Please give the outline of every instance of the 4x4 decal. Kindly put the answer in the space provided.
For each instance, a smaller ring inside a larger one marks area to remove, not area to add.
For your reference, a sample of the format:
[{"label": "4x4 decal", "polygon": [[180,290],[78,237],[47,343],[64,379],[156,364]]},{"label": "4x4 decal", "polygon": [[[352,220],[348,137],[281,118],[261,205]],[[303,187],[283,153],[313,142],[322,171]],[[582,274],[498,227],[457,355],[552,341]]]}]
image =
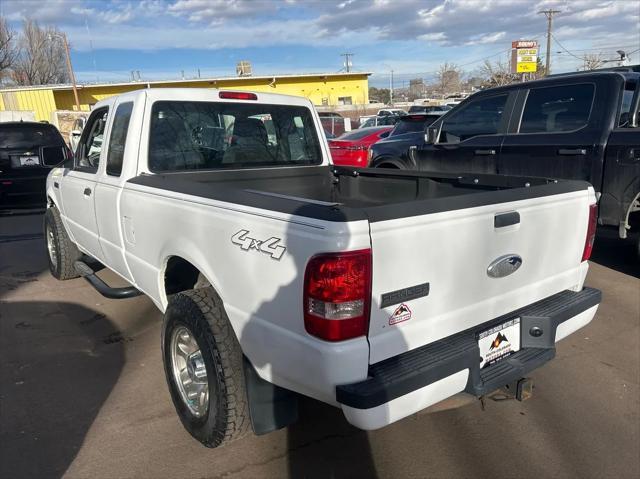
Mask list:
[{"label": "4x4 decal", "polygon": [[270,255],[272,259],[279,260],[283,255],[286,250],[286,247],[277,244],[282,240],[276,237],[272,237],[266,240],[258,240],[247,235],[251,232],[247,230],[241,230],[232,236],[231,241],[232,243],[240,246],[242,250],[248,251],[253,249],[261,252]]}]

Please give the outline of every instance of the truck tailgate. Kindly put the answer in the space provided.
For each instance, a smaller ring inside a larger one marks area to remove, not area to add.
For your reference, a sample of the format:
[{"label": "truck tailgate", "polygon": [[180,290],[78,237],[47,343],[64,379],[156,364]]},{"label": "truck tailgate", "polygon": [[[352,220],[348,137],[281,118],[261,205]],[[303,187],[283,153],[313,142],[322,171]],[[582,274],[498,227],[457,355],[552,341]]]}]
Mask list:
[{"label": "truck tailgate", "polygon": [[[372,302],[369,331],[370,360],[372,364],[473,327],[564,290],[578,288],[586,273],[586,264],[581,263],[589,216],[589,205],[595,202],[593,189],[509,202],[370,223],[373,260]],[[506,269],[492,277],[487,269],[501,257],[510,257],[502,264]],[[522,259],[519,269],[509,267],[519,262],[515,255]]]}]

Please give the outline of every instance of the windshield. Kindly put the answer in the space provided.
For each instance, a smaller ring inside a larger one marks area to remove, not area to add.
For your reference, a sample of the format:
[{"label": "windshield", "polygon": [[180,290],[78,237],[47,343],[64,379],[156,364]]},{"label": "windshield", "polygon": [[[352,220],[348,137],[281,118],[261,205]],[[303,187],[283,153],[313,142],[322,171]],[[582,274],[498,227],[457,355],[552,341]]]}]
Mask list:
[{"label": "windshield", "polygon": [[305,165],[320,164],[322,160],[320,145],[310,110],[304,107],[281,105],[198,102],[161,101],[154,103],[152,110],[149,145],[149,168],[153,171],[172,171],[206,169],[259,167],[264,166]]},{"label": "windshield", "polygon": [[38,148],[42,146],[63,146],[64,142],[61,136],[56,129],[52,126],[44,124],[5,124],[0,126],[0,148]]},{"label": "windshield", "polygon": [[407,133],[418,132],[423,131],[432,123],[439,118],[439,115],[426,115],[416,118],[406,118],[398,122],[395,127],[390,136],[394,136]]}]

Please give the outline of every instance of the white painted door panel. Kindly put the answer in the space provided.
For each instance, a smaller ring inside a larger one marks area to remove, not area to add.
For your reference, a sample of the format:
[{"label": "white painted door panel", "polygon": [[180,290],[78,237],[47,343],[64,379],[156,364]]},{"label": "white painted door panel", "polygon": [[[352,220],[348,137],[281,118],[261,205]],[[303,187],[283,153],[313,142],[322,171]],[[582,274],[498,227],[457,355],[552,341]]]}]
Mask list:
[{"label": "white painted door panel", "polygon": [[77,245],[94,257],[101,261],[103,257],[98,238],[98,231],[94,206],[95,174],[69,170],[60,183],[63,211],[66,226]]}]

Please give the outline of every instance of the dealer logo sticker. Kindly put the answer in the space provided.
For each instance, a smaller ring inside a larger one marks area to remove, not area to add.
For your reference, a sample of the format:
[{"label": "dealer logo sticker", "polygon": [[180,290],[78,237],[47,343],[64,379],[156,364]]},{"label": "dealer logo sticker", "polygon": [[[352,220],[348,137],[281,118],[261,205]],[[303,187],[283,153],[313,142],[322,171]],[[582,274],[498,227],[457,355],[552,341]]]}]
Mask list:
[{"label": "dealer logo sticker", "polygon": [[411,311],[407,305],[403,303],[399,306],[396,309],[389,319],[389,325],[394,325],[398,323],[406,321],[410,319],[412,315]]},{"label": "dealer logo sticker", "polygon": [[505,342],[509,342],[506,336],[499,332],[495,339],[492,342],[490,347],[490,351],[491,351],[497,348],[501,345],[503,341]]}]

